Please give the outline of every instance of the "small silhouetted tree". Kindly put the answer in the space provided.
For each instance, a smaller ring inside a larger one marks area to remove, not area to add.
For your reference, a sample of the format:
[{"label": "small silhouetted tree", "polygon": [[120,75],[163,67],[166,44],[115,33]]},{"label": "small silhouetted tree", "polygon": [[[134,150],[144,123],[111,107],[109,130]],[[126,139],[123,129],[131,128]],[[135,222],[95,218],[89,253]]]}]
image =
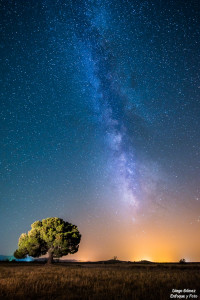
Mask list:
[{"label": "small silhouetted tree", "polygon": [[185,259],[180,259],[179,263],[183,264],[187,262],[186,261]]},{"label": "small silhouetted tree", "polygon": [[54,256],[58,258],[65,255],[77,253],[79,245],[81,239],[81,235],[78,230],[77,226],[64,221],[64,220],[59,218],[53,217],[54,218],[49,218],[34,222],[31,226],[33,228],[27,233],[29,234],[24,233],[20,236],[18,244],[18,249],[14,252],[14,256],[19,259],[24,258],[28,255],[34,257],[38,257],[47,253],[48,253],[48,262],[50,265],[53,261]]}]

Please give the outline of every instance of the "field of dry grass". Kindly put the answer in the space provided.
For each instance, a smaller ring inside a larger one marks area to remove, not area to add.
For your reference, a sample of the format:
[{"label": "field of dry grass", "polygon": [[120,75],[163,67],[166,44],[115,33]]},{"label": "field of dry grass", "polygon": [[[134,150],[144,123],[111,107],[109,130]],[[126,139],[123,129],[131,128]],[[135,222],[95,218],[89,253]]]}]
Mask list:
[{"label": "field of dry grass", "polygon": [[200,299],[200,265],[194,264],[179,265],[161,264],[155,265],[117,264],[104,265],[96,264],[55,264],[51,266],[47,266],[42,264],[28,263],[0,263],[0,299],[18,299],[22,300],[35,299],[103,299],[142,299],[140,300],[170,299],[171,289],[196,289],[197,299]]}]

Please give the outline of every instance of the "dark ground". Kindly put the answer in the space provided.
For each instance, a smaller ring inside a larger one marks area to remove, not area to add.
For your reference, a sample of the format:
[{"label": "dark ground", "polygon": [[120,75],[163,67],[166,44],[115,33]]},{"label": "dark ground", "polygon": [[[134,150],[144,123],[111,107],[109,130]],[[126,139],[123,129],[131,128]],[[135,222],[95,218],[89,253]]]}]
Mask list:
[{"label": "dark ground", "polygon": [[18,262],[0,262],[0,299],[56,299],[137,299],[141,300],[170,299],[200,299],[200,263],[187,263],[183,264],[177,263],[150,263],[146,262],[140,263],[122,262],[113,260],[102,262],[90,262],[86,263],[80,262],[65,262],[55,263],[51,266],[47,266],[44,262],[16,263]]}]

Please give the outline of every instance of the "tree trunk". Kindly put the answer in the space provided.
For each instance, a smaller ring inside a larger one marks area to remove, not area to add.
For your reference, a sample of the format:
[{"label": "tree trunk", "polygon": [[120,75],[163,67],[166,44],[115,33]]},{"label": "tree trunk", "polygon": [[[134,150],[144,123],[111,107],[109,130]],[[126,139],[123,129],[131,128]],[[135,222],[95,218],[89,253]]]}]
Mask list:
[{"label": "tree trunk", "polygon": [[48,251],[48,256],[49,254],[47,264],[49,265],[53,263],[53,253],[50,251]]}]

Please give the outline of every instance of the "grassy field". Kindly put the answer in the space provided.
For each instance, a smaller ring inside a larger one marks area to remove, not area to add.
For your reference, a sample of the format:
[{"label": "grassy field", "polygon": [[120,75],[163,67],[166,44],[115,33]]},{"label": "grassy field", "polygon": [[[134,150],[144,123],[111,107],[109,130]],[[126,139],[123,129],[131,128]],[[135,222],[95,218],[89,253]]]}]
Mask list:
[{"label": "grassy field", "polygon": [[[172,289],[196,289],[196,293],[179,293],[188,297],[188,299],[200,299],[200,264],[141,264],[127,263],[105,264],[64,263],[60,263],[49,266],[43,264],[31,263],[0,263],[0,299],[21,299],[19,300],[27,299],[100,299],[142,299],[140,300],[170,299],[170,294],[172,294]],[[197,296],[197,298],[192,297],[188,295]]]}]

